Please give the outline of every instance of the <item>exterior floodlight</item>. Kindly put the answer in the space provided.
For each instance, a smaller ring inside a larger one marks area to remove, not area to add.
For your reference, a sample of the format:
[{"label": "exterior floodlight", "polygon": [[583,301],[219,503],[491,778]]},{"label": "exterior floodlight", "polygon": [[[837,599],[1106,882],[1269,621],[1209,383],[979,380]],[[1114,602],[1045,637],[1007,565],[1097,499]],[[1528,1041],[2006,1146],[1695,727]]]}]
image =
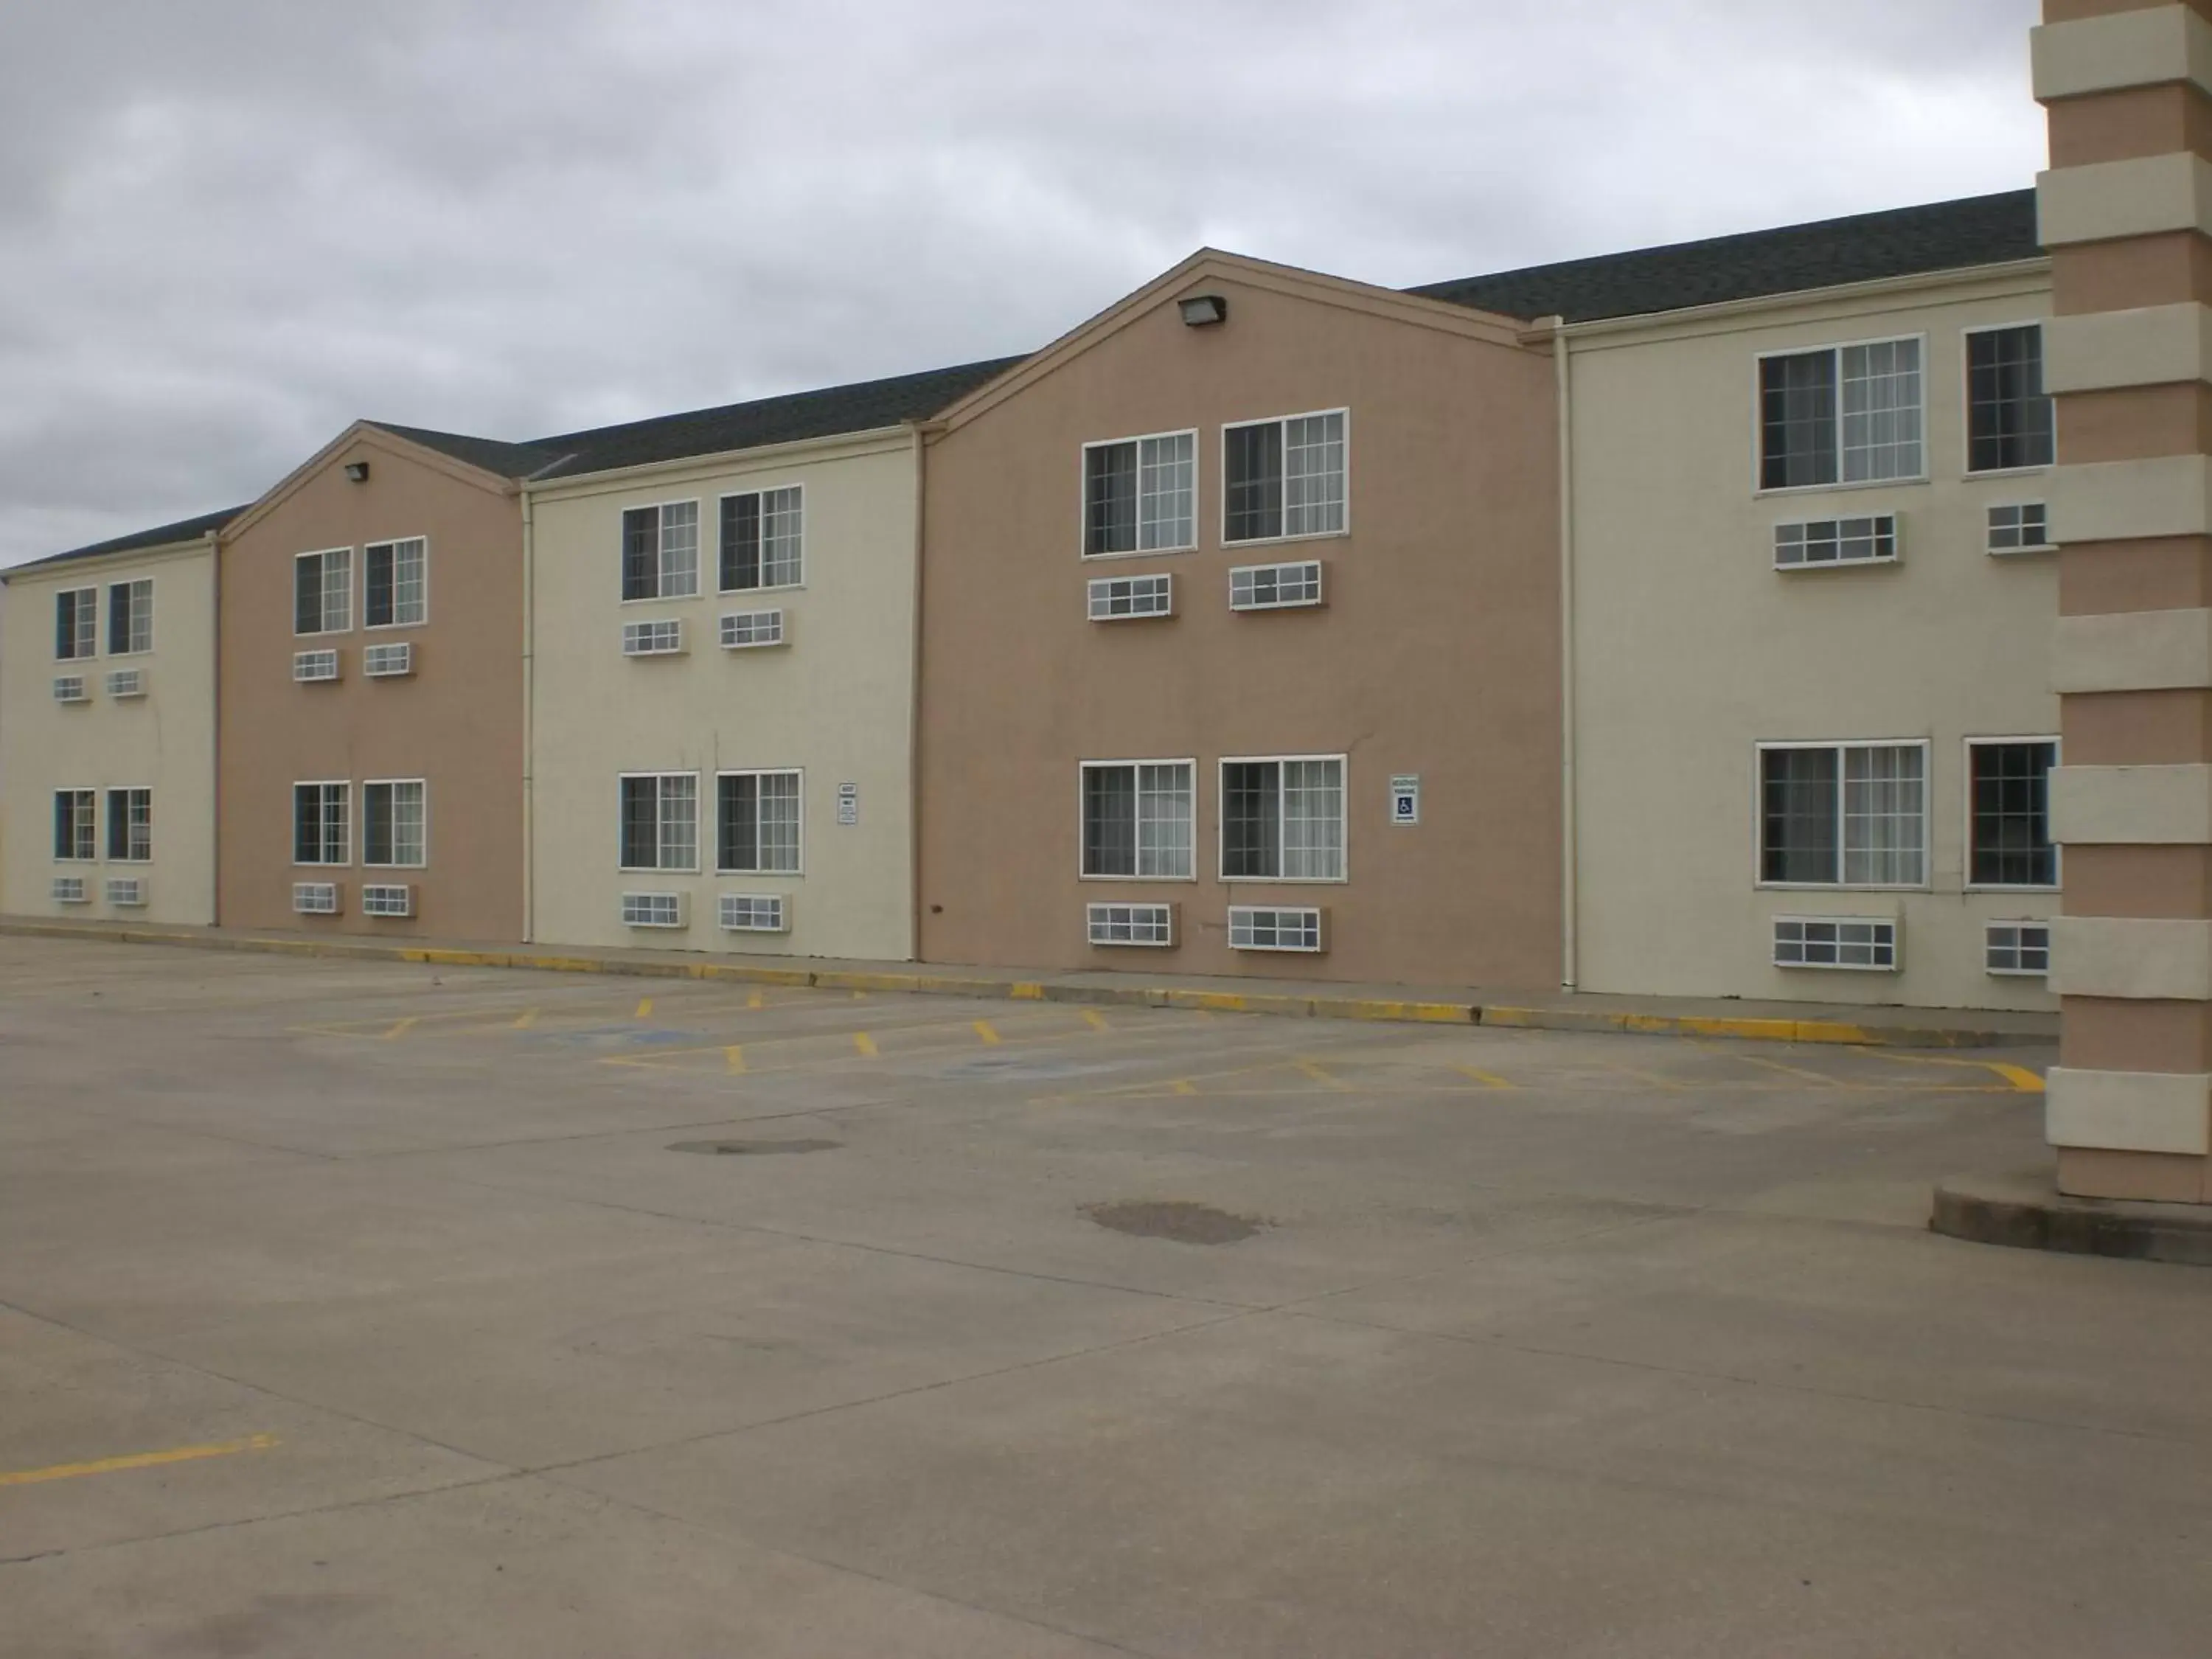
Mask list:
[{"label": "exterior floodlight", "polygon": [[365,482],[369,475],[369,463],[364,459],[347,463],[344,467],[345,476],[351,481],[356,483]]},{"label": "exterior floodlight", "polygon": [[1182,319],[1186,326],[1197,327],[1220,324],[1226,320],[1227,305],[1225,298],[1218,295],[1200,295],[1184,298],[1180,303]]}]

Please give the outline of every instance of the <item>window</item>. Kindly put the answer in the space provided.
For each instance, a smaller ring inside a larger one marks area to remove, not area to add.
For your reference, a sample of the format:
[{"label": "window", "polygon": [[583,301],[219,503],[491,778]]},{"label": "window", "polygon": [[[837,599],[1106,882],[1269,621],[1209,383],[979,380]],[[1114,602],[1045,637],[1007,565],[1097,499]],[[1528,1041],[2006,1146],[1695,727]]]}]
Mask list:
[{"label": "window", "polygon": [[1777,525],[1774,538],[1774,563],[1778,569],[1844,564],[1895,562],[1898,556],[1898,526],[1895,514]]},{"label": "window", "polygon": [[1087,582],[1087,617],[1092,622],[1167,616],[1173,614],[1173,574],[1158,574],[1151,575],[1093,578]]},{"label": "window", "polygon": [[803,580],[803,500],[801,488],[793,486],[772,490],[725,496],[720,499],[720,587],[724,592],[798,586]]},{"label": "window", "polygon": [[1344,760],[1341,757],[1224,761],[1221,763],[1222,794],[1221,873],[1224,879],[1339,880],[1345,877]]},{"label": "window", "polygon": [[343,781],[299,782],[295,785],[294,819],[295,864],[302,866],[348,864],[350,859],[349,818],[350,784]]},{"label": "window", "polygon": [[1902,339],[1763,357],[1759,362],[1760,421],[1760,489],[1774,489],[1923,477],[1921,342]]},{"label": "window", "polygon": [[1992,554],[2043,550],[2050,547],[2047,508],[2044,502],[1992,506],[1987,509],[1987,550]]},{"label": "window", "polygon": [[410,626],[424,623],[427,617],[427,540],[416,538],[368,545],[364,550],[364,623],[370,628]]},{"label": "window", "polygon": [[2048,811],[2048,778],[2057,756],[2057,744],[2050,740],[1971,741],[1968,746],[1970,804],[1970,886],[2049,888],[2057,886],[2057,852],[2051,839]]},{"label": "window", "polygon": [[1346,524],[1346,414],[1338,410],[1224,428],[1224,540],[1233,543],[1342,532]]},{"label": "window", "polygon": [[1195,547],[1195,431],[1087,445],[1085,450],[1085,556],[1188,549]]},{"label": "window", "polygon": [[348,631],[350,628],[351,549],[348,548],[299,555],[295,559],[295,633],[301,635]]},{"label": "window", "polygon": [[97,588],[60,591],[56,596],[55,656],[58,660],[88,659],[97,654]]},{"label": "window", "polygon": [[693,596],[698,592],[698,502],[690,501],[624,510],[622,520],[623,551],[622,596],[624,601]]},{"label": "window", "polygon": [[2042,331],[2039,325],[1972,331],[1966,336],[1968,380],[1968,472],[1974,473],[2045,467],[2053,465],[2055,445],[2054,404],[2044,389]]},{"label": "window", "polygon": [[111,584],[108,590],[109,621],[108,652],[112,656],[149,653],[153,645],[153,580],[148,578]]},{"label": "window", "polygon": [[718,775],[718,870],[725,872],[798,873],[801,866],[801,775],[796,771],[724,773]]},{"label": "window", "polygon": [[363,861],[364,866],[421,867],[426,863],[426,806],[423,781],[374,781],[363,784]]},{"label": "window", "polygon": [[2050,928],[2046,921],[2024,921],[1988,923],[1985,932],[1985,969],[1992,975],[2043,976],[2049,971]]},{"label": "window", "polygon": [[1916,887],[1924,884],[1926,860],[1926,745],[1915,742],[1851,745],[1774,745],[1760,749],[1760,881],[1769,884],[1862,887]]},{"label": "window", "polygon": [[685,773],[660,775],[624,775],[621,779],[621,866],[623,869],[690,871],[697,869],[697,775]]},{"label": "window", "polygon": [[145,787],[124,787],[107,790],[107,857],[110,861],[144,862],[151,860],[151,790]]},{"label": "window", "polygon": [[89,861],[97,858],[96,792],[91,789],[65,789],[54,792],[53,858],[63,861]]},{"label": "window", "polygon": [[1084,763],[1081,769],[1082,875],[1088,878],[1145,878],[1188,880],[1194,876],[1194,763],[1188,761]]}]

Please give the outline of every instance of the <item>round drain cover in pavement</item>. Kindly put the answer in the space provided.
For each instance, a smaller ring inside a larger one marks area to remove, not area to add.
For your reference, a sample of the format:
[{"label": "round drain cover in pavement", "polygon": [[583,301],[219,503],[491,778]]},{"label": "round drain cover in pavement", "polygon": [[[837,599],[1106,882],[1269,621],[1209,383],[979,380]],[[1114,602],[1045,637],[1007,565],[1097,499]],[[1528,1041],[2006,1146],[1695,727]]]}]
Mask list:
[{"label": "round drain cover in pavement", "polygon": [[1240,1216],[1208,1206],[1184,1200],[1132,1200],[1086,1206],[1085,1212],[1098,1225],[1136,1237],[1159,1238],[1185,1243],[1214,1245],[1236,1243],[1255,1236],[1265,1224],[1258,1219]]},{"label": "round drain cover in pavement", "polygon": [[796,1139],[778,1140],[707,1140],[672,1143],[667,1149],[674,1152],[716,1155],[755,1156],[805,1153],[836,1149],[843,1144],[836,1140],[817,1139]]}]

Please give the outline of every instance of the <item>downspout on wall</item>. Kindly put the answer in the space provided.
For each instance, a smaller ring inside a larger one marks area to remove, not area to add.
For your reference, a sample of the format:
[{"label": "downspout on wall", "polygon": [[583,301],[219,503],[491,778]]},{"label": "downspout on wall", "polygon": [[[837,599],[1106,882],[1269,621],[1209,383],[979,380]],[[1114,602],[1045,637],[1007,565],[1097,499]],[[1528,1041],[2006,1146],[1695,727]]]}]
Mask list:
[{"label": "downspout on wall", "polygon": [[1575,606],[1575,538],[1571,345],[1565,317],[1555,315],[1540,319],[1535,327],[1549,329],[1553,349],[1559,439],[1561,720],[1562,986],[1570,991],[1577,988],[1578,979],[1578,862]]},{"label": "downspout on wall", "polygon": [[927,436],[944,428],[933,421],[909,422],[914,459],[914,527],[910,606],[911,615],[909,722],[907,788],[909,823],[909,890],[908,959],[919,961],[921,930],[921,742],[923,562],[926,504],[926,443]]},{"label": "downspout on wall", "polygon": [[522,817],[521,866],[522,901],[520,936],[523,943],[535,943],[533,853],[534,803],[534,554],[532,496],[526,483],[520,488],[523,635],[522,641]]}]

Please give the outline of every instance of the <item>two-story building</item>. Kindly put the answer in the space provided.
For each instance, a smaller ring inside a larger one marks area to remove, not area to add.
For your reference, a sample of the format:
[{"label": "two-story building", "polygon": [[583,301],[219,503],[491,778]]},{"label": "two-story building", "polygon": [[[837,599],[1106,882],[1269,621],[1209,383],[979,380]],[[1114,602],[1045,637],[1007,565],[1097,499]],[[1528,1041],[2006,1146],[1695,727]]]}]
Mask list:
[{"label": "two-story building", "polygon": [[6,572],[0,626],[0,774],[7,808],[0,819],[0,909],[13,914],[204,925],[216,921],[216,535],[241,509],[233,508],[57,555]]},{"label": "two-story building", "polygon": [[920,776],[921,955],[936,962],[1535,985],[1559,975],[1559,639],[1555,380],[1548,339],[1524,342],[1519,324],[1453,304],[1204,251],[946,410],[927,440],[922,576]]},{"label": "two-story building", "polygon": [[921,441],[915,422],[1013,365],[1008,359],[757,401],[551,440],[567,456],[528,486],[530,909],[526,936],[544,942],[907,960],[914,955],[913,776]]}]

